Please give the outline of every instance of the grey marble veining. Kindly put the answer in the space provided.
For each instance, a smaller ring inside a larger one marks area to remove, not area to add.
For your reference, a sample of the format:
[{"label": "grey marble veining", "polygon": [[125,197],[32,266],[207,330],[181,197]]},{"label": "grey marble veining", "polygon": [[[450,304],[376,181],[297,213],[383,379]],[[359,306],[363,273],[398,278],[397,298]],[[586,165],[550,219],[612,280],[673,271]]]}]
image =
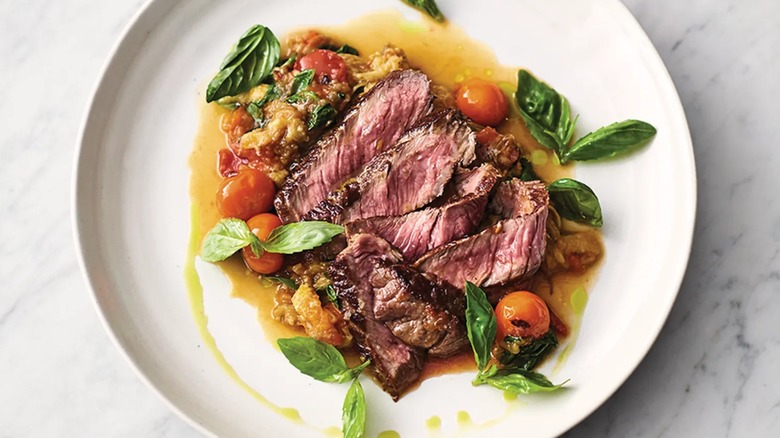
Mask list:
[{"label": "grey marble veining", "polygon": [[[731,1],[723,0],[625,0],[664,58],[681,96],[693,135],[698,170],[699,207],[691,260],[680,295],[658,341],[626,384],[606,403],[568,436],[653,437],[660,436],[753,437],[780,436],[780,330],[780,205],[776,191],[780,183],[780,124],[775,117],[780,88],[780,2],[773,0]],[[135,377],[100,326],[77,266],[70,228],[70,177],[77,130],[90,92],[110,48],[141,2],[137,0],[101,2],[95,0],[0,2],[0,209],[0,383],[0,437],[117,436],[189,437],[199,435],[177,417]]]}]

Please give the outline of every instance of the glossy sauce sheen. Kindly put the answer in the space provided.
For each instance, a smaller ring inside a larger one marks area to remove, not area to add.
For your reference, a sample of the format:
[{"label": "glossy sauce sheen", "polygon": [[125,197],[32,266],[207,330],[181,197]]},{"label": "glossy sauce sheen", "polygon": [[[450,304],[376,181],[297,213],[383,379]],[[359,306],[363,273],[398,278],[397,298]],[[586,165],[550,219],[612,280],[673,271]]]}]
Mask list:
[{"label": "glossy sauce sheen", "polygon": [[[499,127],[499,131],[513,134],[533,163],[536,173],[547,182],[573,174],[572,166],[559,167],[553,153],[539,146],[530,135],[518,115],[513,96],[518,68],[500,65],[489,47],[469,38],[464,31],[453,26],[441,26],[430,21],[408,22],[396,13],[380,13],[367,16],[342,26],[316,29],[340,43],[346,43],[358,49],[362,56],[381,50],[388,43],[404,49],[412,67],[425,71],[433,82],[455,90],[457,83],[469,77],[479,77],[497,82],[511,103],[510,119]],[[221,178],[217,171],[217,151],[226,146],[226,139],[220,128],[220,118],[228,111],[215,104],[200,103],[201,109],[200,126],[190,161],[192,171],[191,196],[194,210],[199,216],[193,225],[198,225],[201,240],[220,218],[215,207],[215,193]],[[276,285],[263,283],[245,267],[239,256],[219,264],[232,285],[232,295],[241,299],[257,309],[257,317],[267,338],[271,341],[284,337],[302,335],[304,331],[286,326],[270,318]],[[567,324],[572,332],[576,331],[582,311],[572,311],[571,294],[580,287],[587,291],[598,271],[598,264],[582,274],[562,273],[554,276],[551,290],[538,292]],[[473,355],[469,350],[451,359],[429,361],[423,373],[423,378],[475,369]]]}]

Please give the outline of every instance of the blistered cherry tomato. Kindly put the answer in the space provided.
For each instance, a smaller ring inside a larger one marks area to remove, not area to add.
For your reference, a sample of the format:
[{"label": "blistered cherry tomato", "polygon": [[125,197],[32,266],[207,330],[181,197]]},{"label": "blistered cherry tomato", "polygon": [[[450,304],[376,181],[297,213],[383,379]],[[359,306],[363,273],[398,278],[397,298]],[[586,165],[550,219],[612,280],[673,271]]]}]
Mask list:
[{"label": "blistered cherry tomato", "polygon": [[506,117],[508,113],[508,103],[504,94],[498,86],[493,82],[477,78],[471,78],[458,85],[456,92],[456,106],[461,112],[474,121],[479,124],[487,126],[495,126],[502,122]]},{"label": "blistered cherry tomato", "polygon": [[240,170],[237,175],[223,180],[218,189],[216,199],[216,206],[222,217],[232,217],[246,220],[257,214],[267,212],[271,209],[276,189],[273,181],[264,173],[256,169],[246,168]]},{"label": "blistered cherry tomato", "polygon": [[[261,274],[271,274],[276,272],[282,267],[284,258],[282,254],[265,252],[260,256],[255,255],[251,248],[249,246],[242,248],[242,256],[246,265],[252,270]],[[282,225],[282,223],[278,216],[270,213],[263,213],[252,217],[246,222],[250,229],[260,240],[265,241],[272,230]]]},{"label": "blistered cherry tomato", "polygon": [[538,339],[545,335],[550,327],[550,312],[544,300],[531,292],[525,291],[517,291],[504,296],[496,306],[497,332],[500,340],[508,335],[525,339]]},{"label": "blistered cherry tomato", "polygon": [[345,82],[347,78],[347,68],[345,63],[341,57],[333,51],[323,49],[319,49],[302,57],[296,61],[295,69],[301,71],[311,69],[315,69],[315,77],[318,83]]}]

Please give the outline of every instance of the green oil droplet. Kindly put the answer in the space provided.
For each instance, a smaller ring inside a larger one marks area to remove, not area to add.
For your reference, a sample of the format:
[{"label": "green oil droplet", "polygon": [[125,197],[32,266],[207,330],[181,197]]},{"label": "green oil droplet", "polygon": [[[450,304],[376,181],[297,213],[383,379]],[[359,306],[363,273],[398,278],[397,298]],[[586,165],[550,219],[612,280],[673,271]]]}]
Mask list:
[{"label": "green oil droplet", "polygon": [[491,69],[486,69],[484,72],[485,76],[490,77],[493,75],[494,71]]},{"label": "green oil droplet", "polygon": [[510,391],[504,391],[503,396],[504,400],[509,401],[513,401],[517,399],[518,397],[518,393]]},{"label": "green oil droplet", "polygon": [[422,22],[409,21],[405,20],[400,20],[399,26],[402,31],[409,33],[419,33],[423,32],[427,30],[427,26]]},{"label": "green oil droplet", "polygon": [[465,426],[470,425],[472,424],[472,420],[468,412],[464,411],[458,411],[456,415],[457,421],[460,426]]},{"label": "green oil droplet", "polygon": [[499,88],[506,94],[510,96],[514,94],[516,90],[516,86],[509,82],[503,81],[498,83]]},{"label": "green oil droplet", "polygon": [[438,416],[433,416],[429,418],[428,418],[425,423],[427,428],[432,431],[437,430],[441,428],[441,418]]},{"label": "green oil droplet", "polygon": [[280,408],[280,414],[286,418],[293,421],[298,422],[302,421],[299,411],[293,408]]},{"label": "green oil droplet", "polygon": [[385,430],[387,431],[380,432],[377,436],[377,438],[400,438],[400,434],[398,432],[391,430]]},{"label": "green oil droplet", "polygon": [[537,165],[542,165],[546,164],[548,160],[548,156],[546,152],[541,150],[537,150],[532,152],[531,156],[531,160],[532,164]]},{"label": "green oil droplet", "polygon": [[588,299],[588,295],[586,291],[583,287],[579,287],[571,294],[570,301],[572,310],[575,314],[579,315],[583,315]]},{"label": "green oil droplet", "polygon": [[328,437],[335,438],[341,438],[342,434],[341,429],[335,426],[331,426],[322,430],[323,434]]},{"label": "green oil droplet", "polygon": [[456,74],[454,78],[454,82],[457,83],[463,82],[466,78],[466,77],[464,74],[460,73],[458,74]]},{"label": "green oil droplet", "polygon": [[557,166],[560,166],[561,164],[560,160],[557,154],[554,154],[552,160],[553,164]]}]

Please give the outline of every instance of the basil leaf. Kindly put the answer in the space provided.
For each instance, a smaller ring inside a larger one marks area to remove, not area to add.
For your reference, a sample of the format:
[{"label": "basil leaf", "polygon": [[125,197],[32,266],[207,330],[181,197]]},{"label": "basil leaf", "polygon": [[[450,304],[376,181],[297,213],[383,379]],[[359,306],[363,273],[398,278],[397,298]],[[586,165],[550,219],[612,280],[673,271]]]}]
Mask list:
[{"label": "basil leaf", "polygon": [[478,369],[483,370],[487,364],[490,358],[490,353],[495,337],[497,328],[494,310],[488,301],[484,291],[470,282],[466,282],[465,290],[466,300],[466,316],[467,334],[473,350]]},{"label": "basil leaf", "polygon": [[[527,344],[522,346],[517,354],[513,354],[506,352],[501,356],[500,362],[504,365],[529,371],[536,367],[539,363],[557,347],[558,342],[553,330],[551,328],[546,335]],[[522,339],[507,336],[504,341],[507,342],[523,342]]]},{"label": "basil leaf", "polygon": [[595,227],[601,227],[603,223],[601,208],[597,197],[593,191],[585,184],[575,180],[567,178],[563,178],[555,181],[548,186],[548,190],[551,202],[558,212],[561,217],[571,220],[588,224]]},{"label": "basil leaf", "polygon": [[528,71],[521,69],[518,73],[518,81],[515,99],[520,111],[521,116],[524,120],[532,136],[542,145],[554,151],[560,156],[564,151],[573,134],[576,121],[572,121],[570,117],[570,107],[567,99],[545,83],[534,78]]},{"label": "basil leaf", "polygon": [[201,251],[201,257],[204,261],[211,262],[223,261],[244,247],[249,245],[253,246],[254,251],[259,243],[259,239],[253,234],[247,225],[243,220],[235,218],[221,219],[208,233],[203,240]]},{"label": "basil leaf", "polygon": [[270,75],[280,56],[280,43],[274,34],[267,28],[261,25],[254,25],[244,33],[223,61],[217,74],[207,86],[206,95],[206,101],[210,102],[226,96],[233,96],[244,92],[261,83],[266,77]]},{"label": "basil leaf", "polygon": [[315,71],[314,69],[307,69],[295,75],[292,82],[291,87],[291,94],[294,95],[306,89],[311,83],[314,77]]},{"label": "basil leaf", "polygon": [[279,339],[277,343],[281,351],[291,364],[302,373],[324,382],[343,382],[349,380],[352,376],[341,353],[335,347],[320,341],[306,337],[293,337],[295,338]]},{"label": "basil leaf", "polygon": [[280,89],[273,83],[268,89],[262,99],[256,102],[252,102],[245,107],[246,111],[254,118],[256,125],[260,125],[264,119],[264,115],[262,109],[267,103],[280,97]]},{"label": "basil leaf", "polygon": [[308,122],[308,127],[310,130],[320,126],[323,126],[332,120],[337,115],[337,111],[329,104],[320,105],[315,107],[310,115]]},{"label": "basil leaf", "polygon": [[348,371],[342,374],[341,378],[337,383],[341,383],[357,378],[363,371],[366,368],[371,364],[371,360],[366,360],[368,361],[363,362],[357,366],[348,370]]},{"label": "basil leaf", "polygon": [[340,301],[336,292],[334,288],[330,285],[328,285],[325,289],[325,294],[328,301],[332,303],[339,309],[341,309]]},{"label": "basil leaf", "polygon": [[287,224],[276,228],[270,233],[265,241],[260,243],[265,251],[276,253],[289,254],[296,253],[312,249],[330,241],[334,237],[344,232],[344,228],[341,226],[322,221],[306,221]]},{"label": "basil leaf", "polygon": [[445,18],[439,9],[435,1],[436,0],[401,0],[405,3],[425,13],[435,20],[439,22],[444,22]]},{"label": "basil leaf", "polygon": [[293,53],[290,57],[279,65],[280,68],[284,68],[295,63],[297,59],[297,53]]},{"label": "basil leaf", "polygon": [[645,144],[654,137],[657,131],[652,125],[642,121],[629,119],[621,122],[614,123],[596,130],[577,140],[561,157],[561,162],[564,163],[570,160],[583,161],[594,160],[612,157],[632,150]]},{"label": "basil leaf", "polygon": [[264,278],[274,282],[280,283],[294,291],[298,289],[300,285],[293,280],[289,278],[276,276],[265,276]]},{"label": "basil leaf", "polygon": [[335,50],[336,53],[341,53],[348,54],[356,56],[360,56],[358,50],[351,46],[346,44],[342,45],[342,46]]},{"label": "basil leaf", "polygon": [[536,174],[530,161],[524,158],[520,158],[519,163],[521,167],[521,171],[519,177],[522,181],[532,181],[540,179]]},{"label": "basil leaf", "polygon": [[287,98],[286,101],[291,104],[305,101],[310,100],[318,100],[320,99],[318,95],[312,91],[306,90],[298,93]]},{"label": "basil leaf", "polygon": [[505,368],[482,375],[478,375],[474,382],[475,385],[483,384],[487,384],[501,390],[519,394],[528,394],[538,392],[551,392],[560,389],[568,380],[558,385],[552,384],[544,375],[532,371],[528,371],[520,369]]},{"label": "basil leaf", "polygon": [[361,385],[358,379],[354,379],[346,394],[342,410],[342,433],[344,438],[363,438],[365,431],[366,409],[365,396]]}]

